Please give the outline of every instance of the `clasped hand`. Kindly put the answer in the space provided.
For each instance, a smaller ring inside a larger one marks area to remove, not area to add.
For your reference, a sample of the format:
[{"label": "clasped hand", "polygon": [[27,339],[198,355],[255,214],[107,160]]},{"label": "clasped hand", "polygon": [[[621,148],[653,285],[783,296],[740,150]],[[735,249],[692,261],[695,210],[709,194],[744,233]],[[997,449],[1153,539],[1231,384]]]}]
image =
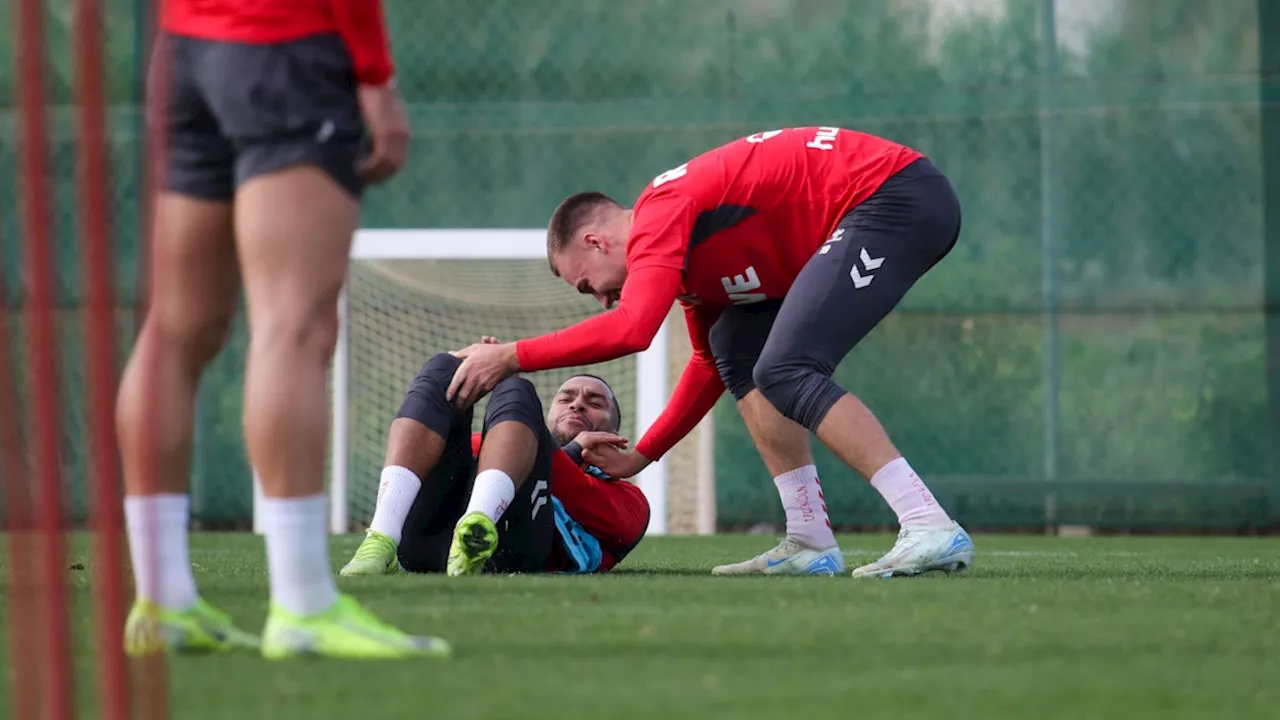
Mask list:
[{"label": "clasped hand", "polygon": [[446,392],[446,399],[463,408],[469,407],[494,388],[498,383],[520,371],[515,343],[499,343],[495,337],[485,336],[481,342],[450,353],[463,361],[456,371]]},{"label": "clasped hand", "polygon": [[583,449],[583,461],[594,466],[615,479],[623,479],[635,476],[649,464],[650,460],[634,450],[627,451],[628,439],[613,433],[596,431],[585,431],[578,434],[574,439]]}]

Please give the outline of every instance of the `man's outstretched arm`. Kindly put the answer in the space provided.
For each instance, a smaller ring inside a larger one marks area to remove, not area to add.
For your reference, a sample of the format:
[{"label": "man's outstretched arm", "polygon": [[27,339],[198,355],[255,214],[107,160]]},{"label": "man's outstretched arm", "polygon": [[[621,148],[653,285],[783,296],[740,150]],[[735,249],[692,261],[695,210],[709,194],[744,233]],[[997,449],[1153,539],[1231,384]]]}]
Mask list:
[{"label": "man's outstretched arm", "polygon": [[647,348],[680,292],[689,239],[696,220],[693,202],[682,196],[645,197],[637,206],[625,254],[627,278],[622,287],[617,307],[564,330],[538,337],[500,345],[475,344],[454,354],[465,359],[450,385],[447,399],[464,406],[475,402],[503,378],[518,373],[598,363],[626,356]]},{"label": "man's outstretched arm", "polygon": [[677,297],[682,283],[682,275],[679,270],[658,266],[650,266],[630,273],[623,287],[620,302],[613,310],[597,315],[560,331],[515,342],[520,371],[529,372],[572,366],[593,364],[627,356],[647,349],[660,328]]},{"label": "man's outstretched arm", "polygon": [[622,288],[619,304],[612,310],[548,335],[517,341],[516,347],[519,369],[526,372],[602,362],[626,356],[646,349],[656,335],[680,292],[683,281],[687,247],[696,219],[693,202],[676,194],[649,197],[638,207],[626,250],[627,278]]}]

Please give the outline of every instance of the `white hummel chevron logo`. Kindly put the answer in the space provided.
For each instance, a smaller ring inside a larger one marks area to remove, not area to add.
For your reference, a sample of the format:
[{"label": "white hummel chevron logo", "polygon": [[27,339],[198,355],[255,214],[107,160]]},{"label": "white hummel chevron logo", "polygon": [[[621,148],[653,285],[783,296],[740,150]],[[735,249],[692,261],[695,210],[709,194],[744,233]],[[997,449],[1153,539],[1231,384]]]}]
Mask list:
[{"label": "white hummel chevron logo", "polygon": [[546,491],[549,483],[545,480],[538,480],[535,485],[533,491],[535,498],[531,516],[535,519],[541,507],[548,503],[548,494]]},{"label": "white hummel chevron logo", "polygon": [[842,240],[845,230],[843,229],[837,229],[827,242],[837,242]]},{"label": "white hummel chevron logo", "polygon": [[861,249],[860,257],[867,271],[878,269],[884,263],[884,258],[871,258],[865,248]]},{"label": "white hummel chevron logo", "polygon": [[866,274],[861,274],[858,269],[857,263],[854,263],[850,271],[850,277],[857,289],[861,289],[871,284],[874,277],[870,272],[877,269],[883,264],[885,258],[872,258],[864,247],[860,253],[860,259],[865,269]]}]

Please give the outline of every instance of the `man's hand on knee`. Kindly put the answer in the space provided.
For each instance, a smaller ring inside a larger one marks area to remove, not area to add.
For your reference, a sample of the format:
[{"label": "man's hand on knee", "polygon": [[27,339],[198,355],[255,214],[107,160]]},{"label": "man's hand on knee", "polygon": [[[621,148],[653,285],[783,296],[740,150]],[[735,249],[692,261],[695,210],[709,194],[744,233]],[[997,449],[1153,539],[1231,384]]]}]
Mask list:
[{"label": "man's hand on knee", "polygon": [[520,370],[515,343],[498,344],[487,342],[481,342],[450,354],[463,360],[448,387],[447,398],[460,404],[469,406],[489,392],[501,381],[514,375]]}]

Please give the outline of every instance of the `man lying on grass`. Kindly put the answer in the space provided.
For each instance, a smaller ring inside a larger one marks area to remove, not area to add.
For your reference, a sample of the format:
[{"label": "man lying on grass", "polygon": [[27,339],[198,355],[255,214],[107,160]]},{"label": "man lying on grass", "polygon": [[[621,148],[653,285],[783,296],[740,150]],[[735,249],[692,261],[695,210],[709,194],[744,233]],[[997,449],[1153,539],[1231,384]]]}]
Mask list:
[{"label": "man lying on grass", "polygon": [[594,375],[574,375],[559,387],[545,416],[532,382],[515,376],[498,383],[490,395],[481,432],[472,434],[472,408],[460,409],[444,398],[460,359],[444,353],[430,359],[415,377],[390,428],[374,517],[365,539],[340,574],[345,576],[444,571],[453,576],[481,573],[606,572],[618,564],[641,541],[649,522],[649,502],[634,483],[613,480],[582,461],[582,449],[574,440],[580,433],[596,431],[618,432],[621,409],[610,385]]}]

